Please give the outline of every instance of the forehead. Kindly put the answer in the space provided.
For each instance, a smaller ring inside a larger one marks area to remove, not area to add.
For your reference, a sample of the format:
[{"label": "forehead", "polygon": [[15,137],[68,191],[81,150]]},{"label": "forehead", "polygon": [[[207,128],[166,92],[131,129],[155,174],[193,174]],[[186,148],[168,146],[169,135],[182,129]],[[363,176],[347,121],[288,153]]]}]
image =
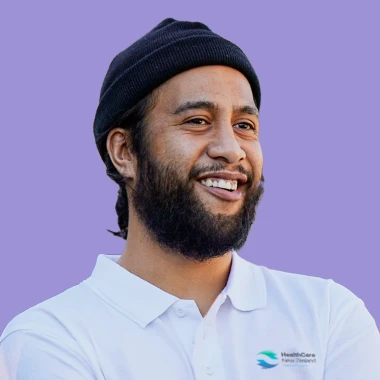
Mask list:
[{"label": "forehead", "polygon": [[158,88],[158,101],[156,105],[160,108],[169,108],[176,107],[185,102],[192,101],[196,101],[200,99],[211,101],[219,105],[228,107],[229,106],[234,107],[244,105],[255,105],[251,87],[248,81],[244,75],[238,71],[232,68],[224,66],[218,66],[204,66],[192,69],[179,74],[170,79]]}]

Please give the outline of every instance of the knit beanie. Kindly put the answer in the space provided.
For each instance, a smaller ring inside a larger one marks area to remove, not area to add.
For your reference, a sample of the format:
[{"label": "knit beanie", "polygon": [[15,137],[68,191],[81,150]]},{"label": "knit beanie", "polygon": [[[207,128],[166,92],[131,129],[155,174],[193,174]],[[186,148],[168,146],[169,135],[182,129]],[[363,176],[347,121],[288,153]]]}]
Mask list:
[{"label": "knit beanie", "polygon": [[115,123],[124,113],[156,88],[177,74],[193,68],[209,65],[221,65],[233,68],[241,72],[250,83],[256,106],[260,107],[261,94],[259,82],[255,72],[248,59],[238,46],[214,33],[205,25],[199,22],[178,21],[168,17],[148,33],[120,53],[112,60],[101,89],[99,104],[97,109],[93,127],[97,147],[103,160],[106,152],[104,137],[109,131],[115,127]]}]

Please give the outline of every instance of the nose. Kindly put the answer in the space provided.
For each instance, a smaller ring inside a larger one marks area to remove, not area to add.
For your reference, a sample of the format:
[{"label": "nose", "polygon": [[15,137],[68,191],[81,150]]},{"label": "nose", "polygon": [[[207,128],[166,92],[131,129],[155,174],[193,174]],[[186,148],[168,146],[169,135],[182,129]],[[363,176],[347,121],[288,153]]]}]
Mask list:
[{"label": "nose", "polygon": [[239,162],[244,159],[246,155],[245,151],[241,148],[240,144],[236,137],[233,127],[228,123],[223,125],[215,126],[213,136],[211,141],[208,146],[208,150],[207,152],[209,157],[215,159],[220,159],[228,163],[235,163]]}]

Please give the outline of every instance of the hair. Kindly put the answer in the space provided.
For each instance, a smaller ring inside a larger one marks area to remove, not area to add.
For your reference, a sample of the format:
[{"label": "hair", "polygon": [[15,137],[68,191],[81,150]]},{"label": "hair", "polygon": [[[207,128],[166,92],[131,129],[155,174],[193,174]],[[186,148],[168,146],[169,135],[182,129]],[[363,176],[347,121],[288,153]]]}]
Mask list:
[{"label": "hair", "polygon": [[118,225],[121,231],[115,232],[107,229],[109,232],[126,240],[128,235],[129,208],[128,203],[128,198],[126,188],[129,184],[129,180],[121,175],[114,166],[106,147],[108,133],[115,128],[120,127],[129,132],[131,150],[136,156],[138,161],[144,157],[147,148],[146,139],[147,135],[145,134],[147,114],[154,107],[156,97],[154,91],[142,99],[131,108],[121,115],[116,121],[113,127],[100,136],[96,141],[106,167],[106,174],[119,185],[118,196],[115,207],[118,219]]}]

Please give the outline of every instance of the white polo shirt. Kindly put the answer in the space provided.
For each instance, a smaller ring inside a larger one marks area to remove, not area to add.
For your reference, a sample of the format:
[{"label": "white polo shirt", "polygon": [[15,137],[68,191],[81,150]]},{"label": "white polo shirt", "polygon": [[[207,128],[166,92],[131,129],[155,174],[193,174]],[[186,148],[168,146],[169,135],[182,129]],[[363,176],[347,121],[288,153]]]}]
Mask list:
[{"label": "white polo shirt", "polygon": [[116,263],[120,255],[100,255],[91,276],[76,286],[21,313],[10,322],[0,338],[0,379],[35,380],[151,380],[155,379],[170,380],[247,380],[251,379],[312,380],[380,380],[380,336],[375,323],[361,300],[345,288],[329,280],[275,271],[249,263],[234,252],[231,273],[226,287],[217,298],[206,316],[202,317],[194,301],[179,299],[132,274]]}]

